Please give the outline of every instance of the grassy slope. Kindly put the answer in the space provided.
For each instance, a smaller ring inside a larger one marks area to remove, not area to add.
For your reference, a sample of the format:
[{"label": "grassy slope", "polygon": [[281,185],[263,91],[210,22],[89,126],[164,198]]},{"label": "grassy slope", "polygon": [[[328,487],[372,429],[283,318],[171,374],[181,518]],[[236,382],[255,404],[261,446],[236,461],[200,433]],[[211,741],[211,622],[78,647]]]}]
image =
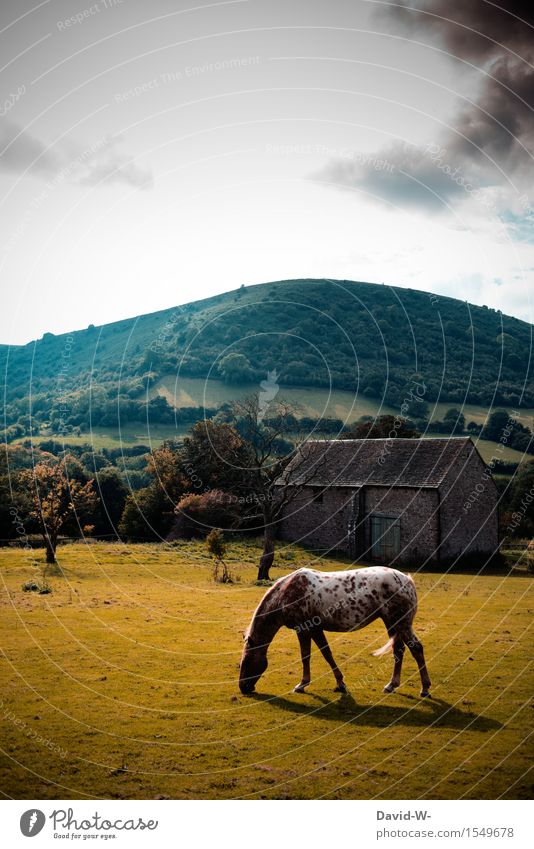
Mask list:
[{"label": "grassy slope", "polygon": [[[336,389],[329,390],[322,388],[299,386],[281,386],[277,398],[290,400],[292,404],[298,407],[302,415],[317,417],[323,416],[337,418],[351,422],[364,415],[395,413],[394,408],[362,395],[356,396],[348,391]],[[169,403],[178,407],[216,407],[259,391],[259,384],[225,384],[223,381],[181,377],[177,382],[175,375],[167,375],[158,381],[152,388],[149,397],[160,395],[166,397]]]},{"label": "grassy slope", "polygon": [[[188,426],[178,427],[167,424],[151,424],[148,428],[146,422],[132,422],[123,426],[120,431],[116,428],[108,427],[95,427],[89,432],[84,432],[79,436],[69,434],[64,437],[52,434],[35,437],[33,441],[38,444],[52,440],[68,445],[91,445],[95,451],[105,448],[117,448],[123,446],[145,445],[153,448],[159,446],[164,440],[179,438],[187,432]],[[25,442],[28,437],[23,437],[15,440],[15,444]]]},{"label": "grassy slope", "polygon": [[[74,545],[60,549],[60,559],[68,580],[53,577],[54,594],[43,596],[21,594],[20,584],[32,571],[22,550],[0,550],[3,585],[1,628],[3,683],[1,785],[5,793],[16,798],[153,798],[300,797],[373,798],[525,798],[528,794],[528,752],[522,746],[533,720],[525,671],[532,649],[527,633],[532,614],[526,597],[533,584],[527,576],[510,577],[420,574],[416,578],[421,603],[417,623],[434,683],[432,700],[421,701],[413,660],[407,657],[401,690],[387,697],[381,691],[390,674],[391,658],[373,659],[369,653],[384,641],[384,629],[378,622],[357,634],[330,635],[334,653],[345,672],[351,695],[333,694],[331,673],[315,651],[312,661],[313,682],[306,696],[290,692],[300,675],[297,640],[289,631],[280,632],[270,651],[270,668],[258,685],[258,698],[241,697],[235,685],[243,630],[264,590],[251,584],[258,552],[250,543],[233,546],[232,569],[242,577],[239,584],[218,587],[210,581],[211,566],[198,543],[168,550],[158,546]],[[298,553],[293,561],[283,561],[286,570],[309,561],[309,555]],[[331,559],[312,564],[329,569],[344,567]],[[36,732],[46,743],[29,738]]]},{"label": "grassy slope", "polygon": [[[322,416],[339,418],[350,423],[363,415],[396,414],[396,410],[374,399],[359,395],[355,402],[352,392],[334,389],[329,392],[323,389],[308,387],[281,387],[279,397],[287,398],[300,407],[302,415],[317,417]],[[172,404],[182,407],[216,407],[257,390],[257,386],[246,384],[229,385],[217,380],[206,381],[199,378],[181,378],[177,384],[174,376],[168,375],[153,386],[151,397],[161,394]],[[108,427],[95,427],[91,433],[83,434],[79,437],[67,436],[64,440],[66,444],[91,443],[96,450],[105,447],[119,447],[121,443],[126,445],[141,444],[156,446],[165,439],[181,437],[190,428],[186,425],[176,427],[172,425],[152,424],[148,427],[146,422],[125,424],[121,430]],[[526,455],[505,446],[500,450],[496,442],[479,441],[477,446],[486,463],[494,457],[511,462],[522,462]],[[463,409],[467,421],[474,420],[480,423],[485,421],[488,412],[486,408],[467,404]],[[441,419],[452,404],[437,404],[435,408],[430,407],[433,419]],[[518,419],[532,428],[534,410],[524,409]],[[39,442],[51,438],[43,435],[35,440]]]},{"label": "grassy slope", "polygon": [[[314,416],[326,415],[351,422],[364,415],[396,414],[399,410],[376,399],[361,394],[355,397],[353,392],[336,389],[329,390],[318,387],[281,386],[278,397],[289,399],[293,403],[301,407],[303,415]],[[175,375],[170,374],[161,378],[150,390],[149,397],[160,395],[167,398],[169,404],[181,407],[216,407],[259,390],[257,384],[236,384],[230,385],[218,380],[181,377],[177,380]],[[462,410],[467,422],[472,421],[482,425],[486,420],[489,412],[496,409],[502,409],[503,405],[494,405],[490,411],[486,406],[448,402],[428,404],[432,420],[442,420],[446,412],[453,407]],[[534,408],[522,408],[515,417],[521,424],[534,428]]]}]

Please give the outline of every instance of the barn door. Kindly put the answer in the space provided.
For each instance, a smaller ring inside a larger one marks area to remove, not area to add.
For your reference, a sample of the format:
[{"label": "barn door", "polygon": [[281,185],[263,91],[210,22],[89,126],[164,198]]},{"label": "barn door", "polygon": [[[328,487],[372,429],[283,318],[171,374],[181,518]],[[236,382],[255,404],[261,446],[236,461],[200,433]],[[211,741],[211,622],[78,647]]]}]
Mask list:
[{"label": "barn door", "polygon": [[371,515],[371,553],[372,559],[378,562],[385,563],[393,561],[400,551],[400,524],[397,517],[378,515]]}]

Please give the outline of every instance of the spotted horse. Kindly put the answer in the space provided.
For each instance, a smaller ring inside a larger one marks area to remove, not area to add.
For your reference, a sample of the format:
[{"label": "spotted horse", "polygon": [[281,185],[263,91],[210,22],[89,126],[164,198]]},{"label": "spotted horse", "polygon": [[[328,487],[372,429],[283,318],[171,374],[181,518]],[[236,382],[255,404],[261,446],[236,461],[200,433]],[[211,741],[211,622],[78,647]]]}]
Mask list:
[{"label": "spotted horse", "polygon": [[303,693],[310,682],[310,666],[311,644],[313,640],[332,669],[336,682],[335,691],[347,692],[342,673],[335,661],[325,636],[325,631],[346,632],[358,630],[381,618],[390,637],[383,647],[372,653],[380,657],[393,649],[394,665],[391,681],[384,687],[384,692],[391,693],[399,686],[405,646],[409,648],[418,666],[422,683],[421,697],[429,696],[431,683],[427,670],[422,645],[414,633],[412,625],[417,608],[417,596],[414,582],[411,576],[391,568],[379,566],[338,572],[324,572],[303,568],[279,579],[266,593],[255,611],[247,631],[240,665],[239,686],[243,694],[253,693],[257,682],[268,666],[267,651],[275,635],[282,626],[295,630],[299,639],[303,670],[302,679],[293,691]]}]

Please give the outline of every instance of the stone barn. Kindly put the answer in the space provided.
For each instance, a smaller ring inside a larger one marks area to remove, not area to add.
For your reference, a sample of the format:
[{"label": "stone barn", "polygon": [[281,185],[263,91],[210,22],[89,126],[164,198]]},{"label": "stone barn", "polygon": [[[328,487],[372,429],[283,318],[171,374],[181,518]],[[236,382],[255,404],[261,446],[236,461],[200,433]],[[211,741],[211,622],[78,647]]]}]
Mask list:
[{"label": "stone barn", "polygon": [[498,551],[498,493],[490,473],[469,437],[406,439],[325,440],[306,443],[286,470],[287,479],[296,486],[295,494],[285,510],[280,524],[280,537],[288,541],[296,541],[316,549],[341,551],[352,558],[387,564],[449,563],[464,555],[479,556],[482,563]]}]

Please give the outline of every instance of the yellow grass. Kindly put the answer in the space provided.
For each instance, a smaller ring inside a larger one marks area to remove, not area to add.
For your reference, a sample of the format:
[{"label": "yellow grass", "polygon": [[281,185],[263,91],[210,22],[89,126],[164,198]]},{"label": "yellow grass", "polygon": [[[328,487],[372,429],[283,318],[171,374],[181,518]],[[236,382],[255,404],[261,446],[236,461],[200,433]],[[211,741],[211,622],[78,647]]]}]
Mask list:
[{"label": "yellow grass", "polygon": [[[301,674],[297,638],[285,629],[277,635],[269,653],[270,667],[259,683],[257,697],[243,697],[236,688],[243,630],[265,589],[253,584],[258,549],[253,542],[231,545],[230,566],[241,582],[223,586],[211,581],[212,567],[202,544],[123,546],[118,544],[70,545],[58,550],[65,577],[51,577],[52,594],[22,593],[21,584],[35,572],[24,550],[0,548],[0,571],[2,580],[0,721],[2,725],[1,789],[14,798],[234,798],[484,798],[528,796],[531,758],[527,740],[532,728],[531,627],[533,605],[530,576],[415,575],[420,598],[417,631],[425,645],[435,698],[421,701],[414,661],[407,656],[401,689],[393,695],[383,695],[382,686],[389,680],[391,657],[372,658],[371,651],[384,643],[385,630],[379,622],[356,634],[332,634],[330,643],[350,689],[350,695],[334,694],[332,673],[315,652],[312,661],[312,683],[306,696],[291,693]],[[316,560],[300,549],[283,550],[276,576],[305,563],[324,569],[347,568],[340,560]]]}]

